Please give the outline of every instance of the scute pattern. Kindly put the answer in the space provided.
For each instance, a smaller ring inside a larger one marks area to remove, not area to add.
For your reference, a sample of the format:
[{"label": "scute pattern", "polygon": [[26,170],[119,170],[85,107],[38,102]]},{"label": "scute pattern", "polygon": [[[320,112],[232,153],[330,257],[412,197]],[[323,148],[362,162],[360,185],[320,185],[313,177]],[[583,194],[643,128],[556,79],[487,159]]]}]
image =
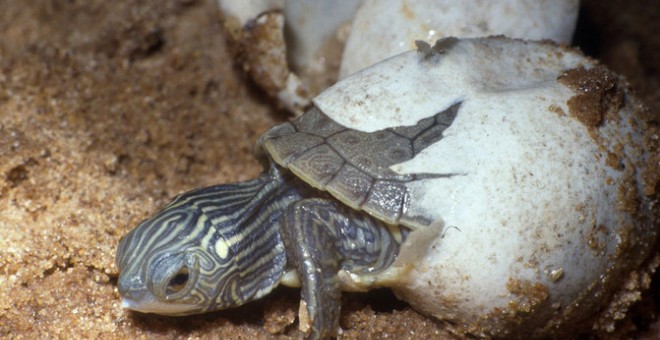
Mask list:
[{"label": "scute pattern", "polygon": [[362,210],[387,223],[394,224],[402,224],[412,228],[428,225],[432,221],[427,221],[419,217],[406,215],[409,200],[406,183],[422,178],[439,177],[444,175],[414,174],[400,175],[390,169],[391,166],[411,159],[425,148],[440,140],[443,132],[454,121],[461,103],[457,103],[436,115],[419,121],[416,125],[391,128],[368,133],[347,128],[335,122],[315,107],[294,122],[279,125],[266,132],[259,140],[257,147],[262,149],[279,165],[290,170],[314,188],[327,191],[342,202],[352,208]]},{"label": "scute pattern", "polygon": [[323,144],[308,150],[294,159],[288,166],[293,172],[312,186],[322,190],[325,188],[325,184],[330,181],[346,161],[327,144]]}]

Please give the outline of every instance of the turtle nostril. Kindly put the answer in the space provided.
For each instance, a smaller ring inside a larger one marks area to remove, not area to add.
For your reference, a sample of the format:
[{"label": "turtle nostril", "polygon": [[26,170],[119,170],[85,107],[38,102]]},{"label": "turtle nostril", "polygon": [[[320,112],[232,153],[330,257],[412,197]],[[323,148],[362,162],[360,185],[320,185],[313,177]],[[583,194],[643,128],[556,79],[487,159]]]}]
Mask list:
[{"label": "turtle nostril", "polygon": [[118,290],[121,297],[122,304],[123,308],[134,309],[134,305],[140,301],[142,301],[144,296],[144,292],[139,290],[133,290],[129,288],[118,286]]},{"label": "turtle nostril", "polygon": [[118,282],[117,287],[119,293],[122,298],[132,299],[136,299],[140,290],[135,288],[140,286],[136,280],[125,276],[120,275]]},{"label": "turtle nostril", "polygon": [[130,290],[127,288],[128,287],[120,282],[119,283],[117,287],[119,293],[121,297],[126,298],[132,298]]}]

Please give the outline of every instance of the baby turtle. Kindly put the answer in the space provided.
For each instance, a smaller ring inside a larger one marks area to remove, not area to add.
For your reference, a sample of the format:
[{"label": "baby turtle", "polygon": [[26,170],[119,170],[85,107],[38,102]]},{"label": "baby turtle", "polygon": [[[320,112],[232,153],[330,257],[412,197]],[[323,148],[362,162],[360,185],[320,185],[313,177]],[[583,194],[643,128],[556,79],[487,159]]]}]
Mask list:
[{"label": "baby turtle", "polygon": [[[420,42],[418,50],[404,53],[344,79],[315,98],[313,107],[296,121],[275,126],[261,136],[254,150],[267,169],[253,181],[202,188],[180,195],[156,215],[144,221],[122,239],[117,252],[118,288],[127,309],[169,315],[184,315],[234,307],[266,295],[279,284],[301,287],[300,327],[310,338],[328,338],[337,334],[342,290],[363,291],[379,286],[389,287],[419,312],[451,322],[458,333],[482,336],[561,337],[585,326],[620,287],[627,287],[623,278],[638,267],[652,250],[657,233],[647,189],[644,158],[649,148],[639,130],[645,119],[637,104],[610,72],[577,52],[548,43],[528,42],[495,37],[474,39],[444,39],[432,47]],[[604,96],[607,100],[584,99],[584,94]],[[620,204],[623,192],[632,209]],[[602,103],[592,108],[584,103]]]},{"label": "baby turtle", "polygon": [[139,225],[121,240],[117,255],[117,263],[120,270],[119,290],[125,307],[133,310],[169,315],[184,315],[235,307],[263,296],[281,283],[302,287],[301,293],[311,325],[311,338],[326,338],[336,334],[339,319],[341,290],[363,290],[381,284],[394,274],[389,271],[410,229],[426,227],[432,221],[409,213],[410,200],[405,183],[437,175],[423,174],[398,174],[389,167],[407,161],[442,138],[442,133],[455,119],[460,103],[412,125],[367,132],[349,129],[334,121],[315,106],[296,121],[275,126],[261,136],[256,146],[256,153],[269,167],[256,179],[235,184],[223,184],[191,191],[177,197],[159,213]]}]

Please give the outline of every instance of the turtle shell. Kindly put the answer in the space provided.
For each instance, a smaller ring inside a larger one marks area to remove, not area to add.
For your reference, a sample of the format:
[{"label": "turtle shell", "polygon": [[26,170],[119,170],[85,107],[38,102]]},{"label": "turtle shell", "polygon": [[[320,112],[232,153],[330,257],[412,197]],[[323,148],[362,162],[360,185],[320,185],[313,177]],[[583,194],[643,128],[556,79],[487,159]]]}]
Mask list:
[{"label": "turtle shell", "polygon": [[428,225],[432,222],[423,216],[413,216],[409,214],[410,197],[406,184],[421,179],[448,176],[435,174],[400,174],[392,170],[391,166],[410,160],[425,148],[441,139],[443,131],[452,123],[458,111],[459,103],[430,117],[421,120],[414,125],[383,129],[372,132],[360,131],[348,128],[336,122],[323,113],[318,107],[314,107],[295,121],[275,126],[266,132],[257,143],[257,147],[267,153],[274,162],[290,171],[316,189],[326,191],[349,207],[363,211],[389,224],[401,224],[414,229]]}]

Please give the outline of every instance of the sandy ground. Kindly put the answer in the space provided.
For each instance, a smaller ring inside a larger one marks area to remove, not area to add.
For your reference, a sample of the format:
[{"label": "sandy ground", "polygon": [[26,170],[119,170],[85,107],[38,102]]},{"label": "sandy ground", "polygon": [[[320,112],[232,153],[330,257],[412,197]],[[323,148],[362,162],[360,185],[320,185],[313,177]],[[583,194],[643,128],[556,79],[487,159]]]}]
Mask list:
[{"label": "sandy ground", "polygon": [[[113,263],[116,244],[122,235],[179,192],[200,186],[252,178],[261,169],[250,153],[256,137],[269,126],[286,118],[234,65],[227,49],[213,0],[145,0],[133,5],[126,1],[0,0],[0,337],[31,338],[41,337],[74,338],[299,338],[296,321],[298,291],[282,288],[266,299],[235,310],[183,318],[154,317],[125,312],[120,307],[116,288],[117,272]],[[656,1],[615,1],[602,5],[600,1],[586,1],[576,42],[588,53],[600,59],[618,73],[624,74],[657,119],[660,109],[660,7]],[[385,290],[369,294],[345,295],[342,325],[344,338],[451,338],[443,324],[415,313]],[[660,337],[657,305],[660,300],[660,276],[654,276],[652,288],[619,325],[617,336]]]}]

